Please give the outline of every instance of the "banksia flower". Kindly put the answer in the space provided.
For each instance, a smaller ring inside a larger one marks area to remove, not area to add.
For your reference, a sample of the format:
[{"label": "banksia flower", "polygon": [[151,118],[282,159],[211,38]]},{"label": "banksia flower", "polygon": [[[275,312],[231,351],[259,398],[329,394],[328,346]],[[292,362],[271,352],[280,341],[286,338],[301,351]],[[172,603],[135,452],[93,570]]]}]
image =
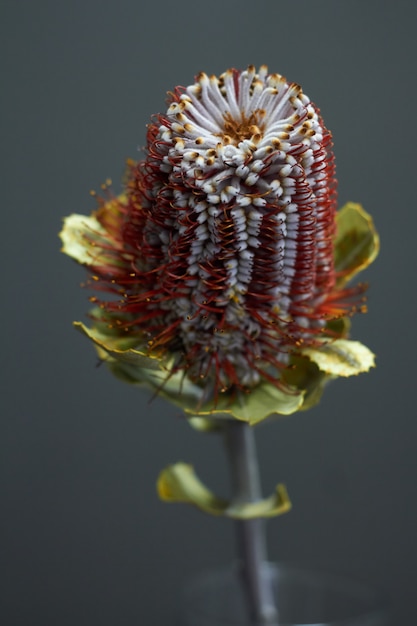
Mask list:
[{"label": "banksia flower", "polygon": [[[347,281],[375,257],[379,243],[370,218],[359,206],[351,204],[336,215],[336,179],[331,137],[317,108],[295,83],[288,83],[282,76],[251,66],[246,71],[228,70],[218,78],[201,73],[193,85],[169,93],[168,109],[149,124],[145,159],[136,164],[130,161],[123,195],[115,198],[107,188],[92,218],[74,215],[67,219],[62,234],[65,252],[92,270],[91,286],[113,295],[109,298],[92,297],[97,304],[92,331],[78,325],[92,339],[115,372],[131,382],[148,384],[194,413],[229,414],[255,421],[275,412],[289,413],[317,400],[326,378],[366,371],[373,363],[372,355],[364,346],[347,340],[347,318],[362,307],[363,286],[346,287]],[[244,406],[251,402],[251,419]]]}]

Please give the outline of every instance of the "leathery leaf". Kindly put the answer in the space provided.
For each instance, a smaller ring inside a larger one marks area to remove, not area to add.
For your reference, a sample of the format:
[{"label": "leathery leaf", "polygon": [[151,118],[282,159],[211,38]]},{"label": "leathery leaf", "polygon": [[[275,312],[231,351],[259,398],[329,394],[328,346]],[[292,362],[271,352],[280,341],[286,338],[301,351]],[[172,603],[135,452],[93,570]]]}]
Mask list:
[{"label": "leathery leaf", "polygon": [[185,503],[193,505],[204,512],[213,515],[226,517],[239,520],[273,517],[287,512],[291,509],[291,505],[286,488],[283,484],[278,484],[274,494],[267,498],[251,503],[229,501],[214,494],[200,481],[191,465],[183,463],[177,463],[166,468],[161,472],[157,482],[157,490],[160,498],[168,502]]}]

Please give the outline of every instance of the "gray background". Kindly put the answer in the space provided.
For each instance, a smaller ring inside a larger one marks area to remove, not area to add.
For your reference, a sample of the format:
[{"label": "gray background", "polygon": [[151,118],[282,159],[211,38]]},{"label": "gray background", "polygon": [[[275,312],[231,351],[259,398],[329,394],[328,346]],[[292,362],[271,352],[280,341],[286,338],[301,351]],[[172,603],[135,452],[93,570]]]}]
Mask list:
[{"label": "gray background", "polygon": [[372,373],[330,385],[319,408],[257,428],[265,493],[279,481],[286,482],[294,505],[293,512],[268,524],[271,559],[292,560],[353,575],[383,588],[392,601],[394,624],[413,625],[417,622],[416,467],[415,373],[416,325],[415,255],[416,247],[416,87],[415,76],[417,3],[401,1],[239,1],[183,2],[3,0],[1,5],[2,123],[2,336],[1,499],[0,535],[1,549],[0,621],[1,625],[117,626],[171,624],[180,588],[188,575],[229,562],[233,556],[232,523],[207,517],[186,507],[159,503],[155,493],[155,479],[164,465],[180,460],[194,463],[201,476],[220,492],[227,493],[227,470],[220,441],[193,432],[173,408],[158,399],[149,405],[146,394],[114,380],[104,368],[97,368],[93,349],[71,327],[72,319],[84,319],[88,293],[78,287],[85,273],[59,252],[58,232],[62,217],[72,212],[90,212],[95,206],[88,192],[110,176],[117,191],[127,155],[134,157],[145,140],[145,126],[151,114],[164,109],[165,92],[178,84],[190,84],[196,72],[220,73],[228,67],[265,64],[300,84],[321,109],[328,127],[333,130],[338,169],[340,203],[359,200],[373,215],[382,237],[382,253],[365,278],[371,283],[368,314],[354,319],[353,336],[376,351],[379,365]]}]

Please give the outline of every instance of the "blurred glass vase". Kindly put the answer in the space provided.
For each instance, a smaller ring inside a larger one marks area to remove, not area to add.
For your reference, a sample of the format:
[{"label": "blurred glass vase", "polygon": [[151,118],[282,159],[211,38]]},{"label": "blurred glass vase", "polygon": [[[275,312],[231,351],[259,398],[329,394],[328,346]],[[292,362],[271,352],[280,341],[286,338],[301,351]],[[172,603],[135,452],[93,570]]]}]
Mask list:
[{"label": "blurred glass vase", "polygon": [[274,616],[261,623],[254,623],[250,620],[237,567],[209,572],[193,579],[185,588],[181,610],[181,616],[178,626],[388,626],[388,619],[384,599],[379,593],[363,584],[345,577],[289,565],[267,563],[264,568],[265,584],[271,586],[279,617]]}]

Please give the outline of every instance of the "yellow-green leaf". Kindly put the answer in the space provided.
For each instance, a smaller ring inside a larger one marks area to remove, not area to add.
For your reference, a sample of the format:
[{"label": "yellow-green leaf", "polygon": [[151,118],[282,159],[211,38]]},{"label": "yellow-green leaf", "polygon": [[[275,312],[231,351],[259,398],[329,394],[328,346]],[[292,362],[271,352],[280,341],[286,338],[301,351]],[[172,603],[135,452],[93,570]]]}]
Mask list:
[{"label": "yellow-green leaf", "polygon": [[159,497],[165,501],[172,502],[193,504],[203,511],[213,515],[223,515],[228,505],[227,500],[217,497],[208,489],[204,485],[197,477],[192,466],[184,463],[177,463],[166,468],[161,472],[157,482],[157,489]]},{"label": "yellow-green leaf", "polygon": [[[62,251],[81,264],[93,268],[105,267],[107,274],[110,268],[117,274],[119,267],[130,268],[131,255],[127,254],[123,248],[119,249],[116,241],[112,239],[110,232],[115,229],[115,224],[120,227],[122,216],[121,210],[126,201],[126,196],[122,194],[118,197],[109,199],[104,205],[90,216],[72,214],[64,219],[63,227],[59,235],[63,244]],[[111,240],[112,245],[108,245]]]},{"label": "yellow-green leaf", "polygon": [[95,345],[101,358],[106,359],[106,355],[114,360],[134,368],[143,368],[156,369],[160,367],[159,360],[155,357],[148,356],[147,354],[129,346],[137,345],[137,338],[133,338],[128,336],[112,335],[108,335],[101,332],[96,328],[88,328],[80,322],[74,322],[74,327],[91,340]]},{"label": "yellow-green leaf", "polygon": [[287,392],[280,389],[270,383],[262,382],[248,392],[247,393],[236,391],[234,395],[224,394],[219,395],[216,403],[214,401],[207,402],[198,407],[198,410],[186,407],[183,408],[187,413],[199,416],[209,416],[212,418],[228,418],[233,417],[239,420],[244,421],[252,425],[261,421],[274,414],[287,415],[291,414],[299,410],[303,403],[304,395],[304,391],[294,388]]},{"label": "yellow-green leaf", "polygon": [[94,343],[98,354],[115,376],[124,382],[142,387],[146,386],[163,398],[173,403],[183,409],[195,413],[200,405],[204,391],[202,387],[196,385],[186,377],[183,371],[173,372],[173,360],[162,359],[156,355],[149,355],[137,348],[137,338],[121,335],[117,332],[107,331],[105,323],[101,322],[91,329],[79,322],[75,322],[74,326]]},{"label": "yellow-green leaf", "polygon": [[368,348],[359,342],[345,339],[340,339],[333,342],[325,343],[317,348],[305,348],[300,352],[306,356],[317,365],[321,371],[334,376],[342,376],[346,377],[366,372],[375,365],[375,356]]},{"label": "yellow-green leaf", "polygon": [[337,286],[341,287],[351,279],[360,271],[366,268],[376,257],[379,251],[380,244],[378,235],[371,217],[363,208],[360,204],[349,202],[340,209],[336,215],[337,231],[335,242],[335,268],[338,275]]},{"label": "yellow-green leaf", "polygon": [[326,323],[326,333],[324,333],[330,337],[335,337],[344,338],[348,337],[351,325],[351,319],[347,317],[337,318],[338,319],[331,320]]},{"label": "yellow-green leaf", "polygon": [[225,516],[235,519],[245,520],[259,518],[268,518],[277,516],[289,512],[292,507],[285,484],[278,484],[274,493],[270,496],[257,502],[249,503],[231,503],[225,512]]},{"label": "yellow-green leaf", "polygon": [[277,516],[290,510],[291,504],[285,486],[281,484],[277,486],[276,492],[269,497],[253,503],[237,502],[231,502],[212,493],[200,480],[196,475],[192,466],[184,463],[178,463],[165,468],[161,473],[157,482],[157,488],[159,496],[164,501],[190,504],[211,515],[222,515],[234,519],[250,519]]},{"label": "yellow-green leaf", "polygon": [[60,235],[63,244],[62,251],[63,252],[81,264],[89,266],[90,265],[96,264],[96,256],[97,252],[90,241],[92,232],[96,233],[98,238],[105,235],[105,231],[94,216],[87,216],[76,214],[72,214],[64,219],[64,225]]},{"label": "yellow-green leaf", "polygon": [[304,400],[300,410],[306,410],[316,405],[320,400],[326,384],[331,377],[320,370],[318,366],[311,360],[307,356],[293,355],[290,361],[290,365],[283,373],[283,379],[290,385],[305,392]]},{"label": "yellow-green leaf", "polygon": [[[183,370],[174,371],[174,360],[164,360],[155,356],[150,356],[137,347],[137,339],[119,333],[117,329],[108,329],[106,320],[98,321],[92,329],[79,322],[74,323],[75,327],[91,340],[95,345],[99,355],[116,377],[130,384],[146,385],[162,397],[178,406],[190,416],[214,420],[235,418],[250,424],[255,424],[274,414],[289,415],[300,409],[303,403],[305,393],[304,389],[294,387],[285,391],[268,382],[262,382],[247,393],[238,390],[232,393],[218,394],[217,400],[212,399],[204,401],[205,389],[188,378]],[[206,427],[207,423],[197,423]]]}]

